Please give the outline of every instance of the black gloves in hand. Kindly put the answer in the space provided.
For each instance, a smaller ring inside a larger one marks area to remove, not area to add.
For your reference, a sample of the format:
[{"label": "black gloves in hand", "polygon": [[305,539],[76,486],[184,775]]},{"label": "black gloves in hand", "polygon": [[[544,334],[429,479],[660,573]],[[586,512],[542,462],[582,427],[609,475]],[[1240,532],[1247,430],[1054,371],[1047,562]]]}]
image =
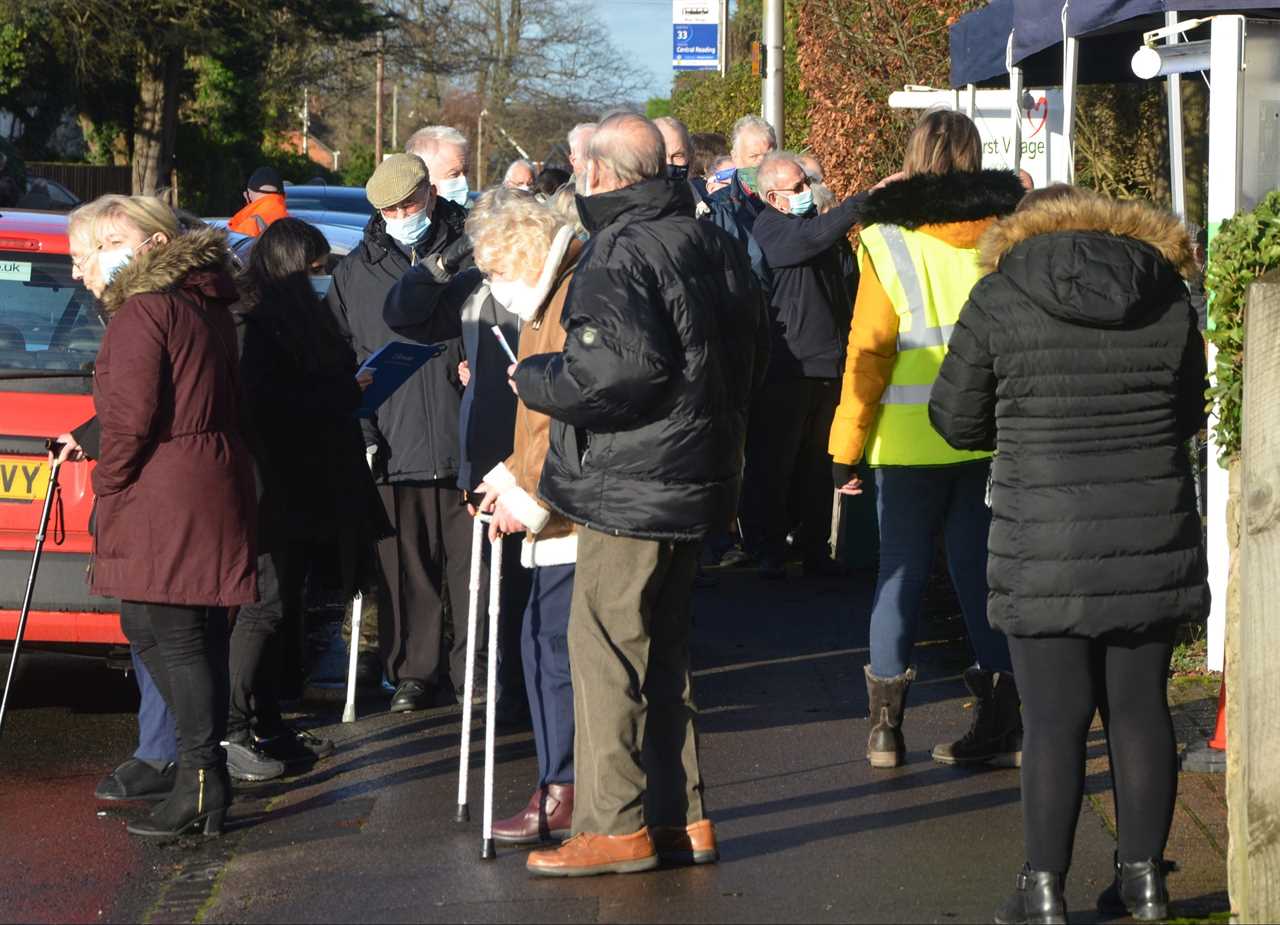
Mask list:
[{"label": "black gloves in hand", "polygon": [[440,262],[444,270],[450,274],[456,273],[467,265],[471,261],[474,248],[473,242],[469,236],[464,234],[444,249],[440,254]]},{"label": "black gloves in hand", "polygon": [[855,465],[836,462],[832,462],[832,472],[834,485],[836,489],[842,488],[857,476]]}]

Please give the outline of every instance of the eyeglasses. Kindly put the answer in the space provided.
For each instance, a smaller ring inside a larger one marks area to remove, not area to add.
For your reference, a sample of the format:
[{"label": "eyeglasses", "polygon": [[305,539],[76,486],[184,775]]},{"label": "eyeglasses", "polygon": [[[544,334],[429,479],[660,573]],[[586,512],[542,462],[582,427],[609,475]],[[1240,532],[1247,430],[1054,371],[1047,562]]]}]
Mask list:
[{"label": "eyeglasses", "polygon": [[792,187],[787,187],[771,189],[766,192],[766,196],[770,193],[778,193],[797,194],[801,192],[809,186],[809,180],[806,178],[799,181]]}]

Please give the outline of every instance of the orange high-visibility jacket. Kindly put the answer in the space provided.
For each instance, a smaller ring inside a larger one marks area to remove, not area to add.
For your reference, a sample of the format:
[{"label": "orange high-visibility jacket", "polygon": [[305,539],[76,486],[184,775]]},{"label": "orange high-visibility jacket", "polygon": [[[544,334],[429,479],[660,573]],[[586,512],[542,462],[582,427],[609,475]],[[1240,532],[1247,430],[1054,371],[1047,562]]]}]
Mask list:
[{"label": "orange high-visibility jacket", "polygon": [[255,201],[247,204],[228,221],[228,230],[250,236],[258,236],[274,221],[288,216],[284,194],[270,193]]}]

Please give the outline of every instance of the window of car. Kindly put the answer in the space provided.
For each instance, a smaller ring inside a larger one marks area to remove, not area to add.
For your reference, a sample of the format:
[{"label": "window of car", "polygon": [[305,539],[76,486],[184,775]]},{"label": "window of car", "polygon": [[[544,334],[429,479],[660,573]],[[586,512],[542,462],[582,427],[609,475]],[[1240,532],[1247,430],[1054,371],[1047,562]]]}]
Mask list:
[{"label": "window of car", "polygon": [[[0,391],[36,391],[83,394],[91,391],[92,378],[66,375],[91,371],[105,330],[92,295],[73,277],[70,256],[0,250],[0,376]],[[26,374],[31,378],[12,378]]]}]

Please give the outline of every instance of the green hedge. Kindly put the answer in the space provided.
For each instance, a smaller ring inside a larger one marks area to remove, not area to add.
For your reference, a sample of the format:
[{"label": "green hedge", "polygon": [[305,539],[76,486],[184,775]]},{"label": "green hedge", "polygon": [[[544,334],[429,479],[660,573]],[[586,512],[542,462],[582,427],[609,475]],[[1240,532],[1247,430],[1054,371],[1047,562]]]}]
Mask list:
[{"label": "green hedge", "polygon": [[1210,295],[1208,337],[1217,347],[1216,380],[1209,394],[1211,411],[1216,407],[1217,420],[1214,426],[1221,465],[1228,465],[1240,453],[1244,346],[1244,330],[1247,289],[1254,280],[1280,267],[1280,189],[1267,195],[1253,211],[1239,215],[1223,223],[1212,241],[1205,285]]}]

